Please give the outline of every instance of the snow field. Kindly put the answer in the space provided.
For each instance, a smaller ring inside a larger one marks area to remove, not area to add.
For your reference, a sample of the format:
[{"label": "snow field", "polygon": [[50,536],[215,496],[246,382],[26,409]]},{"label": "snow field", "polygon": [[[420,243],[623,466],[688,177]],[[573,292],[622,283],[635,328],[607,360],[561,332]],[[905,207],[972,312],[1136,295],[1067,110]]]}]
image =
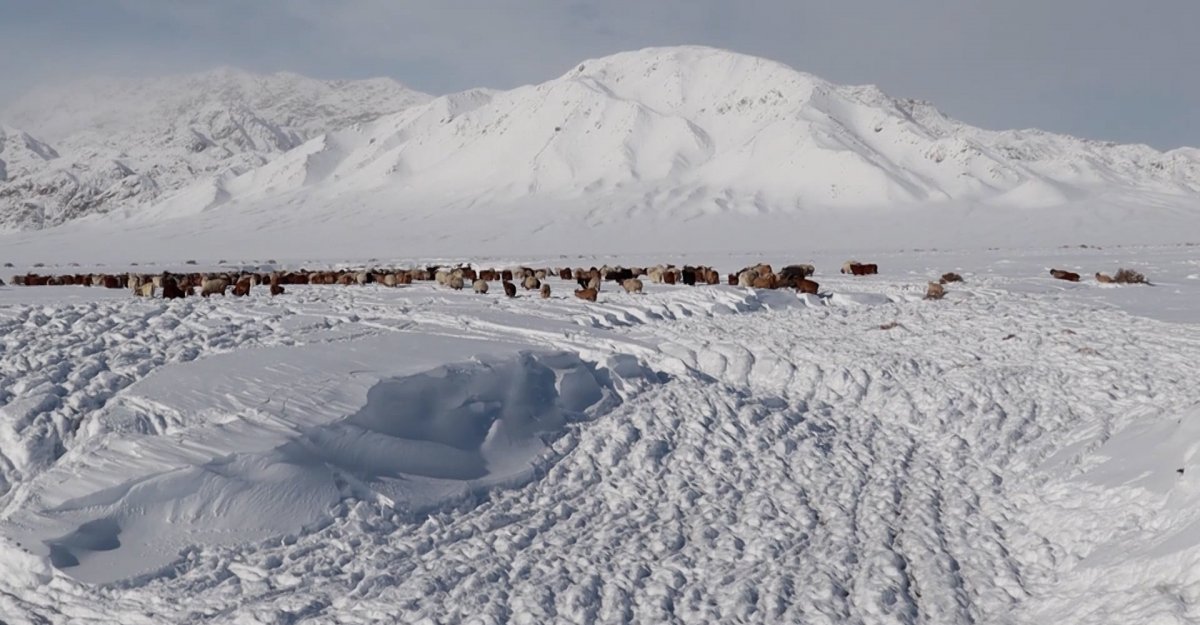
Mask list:
[{"label": "snow field", "polygon": [[[548,302],[414,288],[298,288],[285,298],[230,301],[48,303],[3,305],[7,336],[27,337],[0,352],[4,381],[83,392],[45,373],[52,362],[64,381],[88,361],[64,355],[97,335],[156,354],[145,370],[127,369],[102,346],[93,356],[127,378],[85,410],[70,414],[52,402],[21,409],[27,425],[0,446],[11,459],[1,533],[26,540],[3,544],[0,609],[9,622],[351,623],[390,622],[805,622],[820,623],[1113,622],[1187,622],[1195,616],[1196,582],[1187,572],[1200,544],[1190,469],[1195,450],[1188,442],[1200,397],[1193,380],[1200,339],[1193,324],[1169,324],[1129,315],[1120,290],[1031,279],[1011,269],[1001,276],[974,271],[941,302],[924,302],[909,279],[818,276],[828,298],[730,288],[654,288],[642,298],[607,291],[597,306],[571,300],[565,283]],[[190,498],[199,510],[227,506],[204,523],[235,516],[239,527],[284,515],[316,517],[302,527],[272,526],[270,535],[201,536],[150,571],[111,585],[88,586],[73,579],[90,558],[109,567],[180,519],[175,502]],[[85,564],[56,570],[24,550],[40,531],[53,542],[94,521],[125,523],[119,548],[91,552],[76,538],[64,547]],[[495,481],[441,490],[426,481],[449,452],[464,452],[497,471]],[[113,485],[161,483],[167,475],[181,488],[160,508],[146,498],[113,498]],[[261,473],[280,466],[344,477],[326,494],[288,473],[289,490]],[[500,423],[520,450],[472,426]],[[220,472],[231,482],[206,490],[200,475]],[[28,319],[69,320],[41,334]],[[1141,290],[1143,298],[1169,297],[1170,286]],[[167,317],[172,330],[144,331]],[[242,344],[216,339],[237,329]],[[299,445],[306,457],[278,458]],[[238,498],[238,487],[268,495]],[[172,352],[188,343],[199,353]]]}]

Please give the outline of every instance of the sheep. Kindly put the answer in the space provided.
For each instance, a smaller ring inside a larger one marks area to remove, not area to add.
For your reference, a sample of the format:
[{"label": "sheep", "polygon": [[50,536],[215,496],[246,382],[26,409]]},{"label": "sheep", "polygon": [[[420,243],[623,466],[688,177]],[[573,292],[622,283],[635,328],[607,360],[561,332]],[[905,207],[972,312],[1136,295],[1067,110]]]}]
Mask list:
[{"label": "sheep", "polygon": [[586,289],[590,289],[597,292],[600,290],[601,282],[599,274],[593,274],[589,280]]},{"label": "sheep", "polygon": [[489,291],[489,286],[487,281],[482,279],[476,279],[473,283],[473,289],[475,293],[480,294],[485,294]]},{"label": "sheep", "polygon": [[534,272],[533,277],[540,281],[546,279],[548,274],[546,270],[539,269]]},{"label": "sheep", "polygon": [[727,284],[730,286],[738,286],[739,281],[738,280],[738,274],[730,273],[727,278]]},{"label": "sheep", "polygon": [[140,297],[153,298],[155,293],[155,287],[153,283],[148,281],[133,290],[134,291],[134,295]]},{"label": "sheep", "polygon": [[669,269],[663,272],[663,283],[670,285],[675,285],[677,282],[677,275],[676,271],[672,269]]},{"label": "sheep", "polygon": [[398,283],[397,275],[393,273],[384,274],[382,283],[388,287],[396,287]]},{"label": "sheep", "polygon": [[856,265],[859,265],[858,261],[852,260],[848,260],[843,263],[840,273],[845,274],[852,274],[853,272],[852,268]]},{"label": "sheep", "polygon": [[285,290],[283,286],[277,283],[272,283],[269,288],[270,295],[274,297],[275,296],[284,294]]},{"label": "sheep", "polygon": [[664,279],[665,268],[660,265],[648,269],[646,274],[650,279],[652,283],[659,284],[663,283]]},{"label": "sheep", "polygon": [[461,290],[464,286],[464,282],[463,278],[459,275],[451,275],[448,279],[446,284],[453,290]]},{"label": "sheep", "polygon": [[542,299],[549,299],[551,295],[551,289],[549,283],[543,283],[540,290],[540,295]]},{"label": "sheep", "polygon": [[445,270],[438,270],[435,275],[435,280],[438,285],[445,286],[450,278],[450,272]]},{"label": "sheep", "polygon": [[586,289],[580,289],[575,291],[574,293],[577,298],[592,302],[597,301],[598,291],[592,288],[588,288]]},{"label": "sheep", "polygon": [[1080,275],[1077,273],[1051,268],[1050,273],[1054,278],[1067,281],[1076,282],[1080,282]]},{"label": "sheep", "polygon": [[737,286],[744,287],[751,287],[759,277],[758,273],[752,269],[745,269],[737,275]]},{"label": "sheep", "polygon": [[202,282],[201,287],[201,296],[206,298],[211,295],[218,294],[225,296],[228,285],[226,280],[217,278],[219,279],[207,279]]},{"label": "sheep", "polygon": [[627,293],[643,293],[643,284],[641,280],[636,278],[630,278],[621,283]]},{"label": "sheep", "polygon": [[928,285],[925,299],[930,300],[939,300],[943,298],[945,294],[945,290],[941,283],[930,281]]},{"label": "sheep", "polygon": [[541,284],[539,279],[533,275],[529,275],[524,278],[522,285],[526,290],[536,290],[540,288]]},{"label": "sheep", "polygon": [[510,298],[515,298],[517,293],[516,286],[510,281],[506,280],[502,282],[504,290],[506,296]]},{"label": "sheep", "polygon": [[1095,275],[1096,280],[1101,283],[1113,283],[1114,279],[1106,274],[1097,272]]},{"label": "sheep", "polygon": [[568,280],[572,279],[572,273],[571,269],[567,268],[561,268],[559,271],[559,278],[562,280]]}]

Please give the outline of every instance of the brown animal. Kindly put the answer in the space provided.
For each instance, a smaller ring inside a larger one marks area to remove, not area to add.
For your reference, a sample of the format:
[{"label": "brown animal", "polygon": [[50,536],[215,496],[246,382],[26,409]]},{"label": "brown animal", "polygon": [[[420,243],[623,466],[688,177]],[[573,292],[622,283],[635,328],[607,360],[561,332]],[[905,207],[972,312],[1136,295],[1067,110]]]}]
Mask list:
[{"label": "brown animal", "polygon": [[942,275],[940,281],[941,284],[945,284],[955,282],[962,282],[963,280],[962,276],[956,273],[949,272]]},{"label": "brown animal", "polygon": [[174,299],[185,298],[185,291],[179,287],[175,278],[168,276],[163,278],[162,283],[163,299]]},{"label": "brown animal", "polygon": [[738,286],[738,275],[733,273],[728,274],[727,283],[730,286]]},{"label": "brown animal", "polygon": [[1114,279],[1106,274],[1097,272],[1095,275],[1096,280],[1101,283],[1113,283]]},{"label": "brown animal", "polygon": [[663,283],[667,284],[672,285],[676,284],[677,280],[676,273],[674,270],[668,270],[664,271],[662,275]]},{"label": "brown animal", "polygon": [[817,282],[807,279],[801,279],[796,283],[795,287],[798,293],[816,294],[818,293],[819,285]]},{"label": "brown animal", "polygon": [[551,289],[549,283],[543,283],[540,290],[540,294],[542,299],[549,299],[551,295]]},{"label": "brown animal", "polygon": [[243,277],[236,282],[232,291],[232,296],[241,297],[248,296],[251,290],[252,282],[249,277]]},{"label": "brown animal", "polygon": [[848,267],[849,271],[845,271],[846,268],[844,267],[843,273],[850,273],[855,276],[874,275],[878,273],[878,268],[876,264],[850,263]]},{"label": "brown animal", "polygon": [[513,298],[516,296],[517,290],[516,285],[510,281],[506,280],[502,282],[502,283],[506,297]]},{"label": "brown animal", "polygon": [[272,283],[269,288],[271,296],[275,296],[284,294],[285,290],[283,286],[277,283]]},{"label": "brown animal", "polygon": [[1067,281],[1076,282],[1080,282],[1080,275],[1077,273],[1056,269],[1051,269],[1050,273],[1054,278]]},{"label": "brown animal", "polygon": [[774,274],[766,274],[753,279],[752,286],[757,289],[773,289],[777,287],[777,281]]},{"label": "brown animal", "polygon": [[585,289],[580,289],[575,291],[574,293],[576,297],[587,301],[593,302],[597,301],[598,291],[592,288]]},{"label": "brown animal", "polygon": [[563,268],[559,270],[559,278],[562,280],[572,280],[572,272],[570,268]]},{"label": "brown animal", "polygon": [[925,299],[930,300],[939,300],[943,298],[945,294],[945,290],[941,283],[937,282],[929,282],[928,285]]}]

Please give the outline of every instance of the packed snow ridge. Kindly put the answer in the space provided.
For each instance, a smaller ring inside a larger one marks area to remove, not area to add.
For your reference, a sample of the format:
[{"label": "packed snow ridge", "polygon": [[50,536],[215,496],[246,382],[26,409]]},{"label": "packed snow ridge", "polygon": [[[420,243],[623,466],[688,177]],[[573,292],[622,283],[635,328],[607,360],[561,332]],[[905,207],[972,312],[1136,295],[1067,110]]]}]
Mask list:
[{"label": "packed snow ridge", "polygon": [[95,79],[29,93],[0,114],[0,229],[39,229],[89,215],[142,206],[204,178],[246,172],[322,133],[351,126],[429,99],[389,79],[353,81],[319,81],[288,73],[258,75],[227,68],[198,74],[156,79]]}]

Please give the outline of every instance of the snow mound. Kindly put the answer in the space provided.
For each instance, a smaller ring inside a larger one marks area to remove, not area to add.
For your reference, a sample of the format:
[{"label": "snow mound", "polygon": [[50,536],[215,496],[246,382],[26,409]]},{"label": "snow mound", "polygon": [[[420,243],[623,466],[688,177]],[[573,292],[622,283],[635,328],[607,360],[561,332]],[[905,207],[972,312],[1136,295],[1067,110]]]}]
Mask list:
[{"label": "snow mound", "polygon": [[[77,579],[100,582],[147,574],[179,557],[179,550],[196,542],[224,544],[289,534],[321,523],[333,506],[347,497],[376,501],[413,515],[491,486],[528,482],[547,447],[571,423],[587,419],[620,403],[608,373],[570,353],[527,351],[511,356],[511,345],[493,346],[479,341],[415,339],[389,342],[397,352],[412,349],[436,350],[440,357],[492,351],[498,354],[415,373],[387,376],[386,356],[374,355],[374,371],[364,371],[360,341],[318,348],[268,348],[245,357],[217,357],[163,368],[133,385],[90,423],[86,442],[33,482],[21,497],[38,505],[7,520],[8,530]],[[261,368],[266,361],[294,363],[275,371]],[[401,367],[405,371],[421,365],[419,359]],[[624,369],[624,374],[643,375],[642,369]]]}]

